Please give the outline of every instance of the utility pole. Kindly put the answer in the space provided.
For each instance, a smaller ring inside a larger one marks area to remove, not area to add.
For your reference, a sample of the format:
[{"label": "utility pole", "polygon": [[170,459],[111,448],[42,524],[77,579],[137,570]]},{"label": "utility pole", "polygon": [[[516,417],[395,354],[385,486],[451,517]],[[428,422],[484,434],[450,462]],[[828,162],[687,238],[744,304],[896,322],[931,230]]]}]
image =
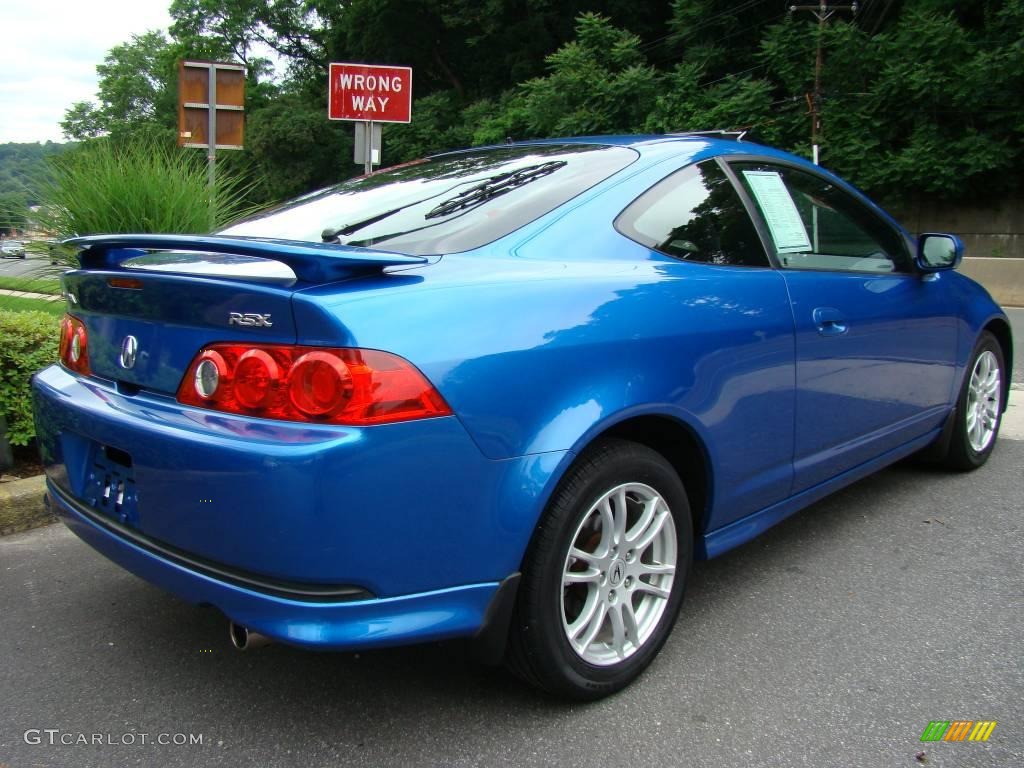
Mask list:
[{"label": "utility pole", "polygon": [[825,26],[829,19],[836,13],[842,11],[848,11],[855,15],[859,5],[855,2],[849,5],[830,5],[826,0],[822,0],[818,5],[805,5],[801,6],[793,5],[789,7],[789,12],[808,11],[814,14],[819,22],[817,38],[814,93],[808,97],[811,122],[812,155],[814,164],[819,164],[821,129],[821,79],[824,59],[823,44]]}]

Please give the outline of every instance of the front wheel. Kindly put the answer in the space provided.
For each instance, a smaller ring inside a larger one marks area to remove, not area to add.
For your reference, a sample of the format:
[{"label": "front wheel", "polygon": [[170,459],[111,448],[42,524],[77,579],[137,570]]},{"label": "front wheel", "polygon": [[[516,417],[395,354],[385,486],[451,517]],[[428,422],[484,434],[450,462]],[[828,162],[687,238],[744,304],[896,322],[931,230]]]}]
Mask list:
[{"label": "front wheel", "polygon": [[1002,350],[996,338],[987,331],[981,334],[970,361],[957,403],[953,432],[945,464],[950,468],[960,470],[973,470],[984,464],[994,448],[1001,420],[1003,406],[1005,365]]},{"label": "front wheel", "polygon": [[569,471],[550,503],[527,553],[512,628],[508,659],[511,669],[529,682],[557,694],[584,700],[601,698],[626,686],[650,664],[668,637],[680,609],[692,557],[692,526],[686,493],[675,471],[660,454],[640,444],[610,439],[584,454]]}]

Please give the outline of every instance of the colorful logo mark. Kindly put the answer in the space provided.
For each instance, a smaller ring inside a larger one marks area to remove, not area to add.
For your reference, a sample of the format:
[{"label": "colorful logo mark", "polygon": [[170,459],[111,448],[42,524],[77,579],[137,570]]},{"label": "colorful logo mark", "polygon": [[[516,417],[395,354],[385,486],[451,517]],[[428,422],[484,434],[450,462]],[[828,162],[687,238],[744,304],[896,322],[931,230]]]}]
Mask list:
[{"label": "colorful logo mark", "polygon": [[920,738],[921,742],[952,741],[987,741],[997,724],[997,721],[930,721]]}]

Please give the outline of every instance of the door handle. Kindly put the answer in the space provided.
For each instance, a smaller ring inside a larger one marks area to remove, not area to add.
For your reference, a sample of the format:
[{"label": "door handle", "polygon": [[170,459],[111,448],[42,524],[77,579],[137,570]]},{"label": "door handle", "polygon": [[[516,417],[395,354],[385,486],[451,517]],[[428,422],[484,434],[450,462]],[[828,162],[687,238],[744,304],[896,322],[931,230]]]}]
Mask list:
[{"label": "door handle", "polygon": [[845,319],[837,309],[829,307],[820,307],[813,310],[812,314],[812,318],[819,334],[827,336],[841,335],[847,333],[849,327]]}]

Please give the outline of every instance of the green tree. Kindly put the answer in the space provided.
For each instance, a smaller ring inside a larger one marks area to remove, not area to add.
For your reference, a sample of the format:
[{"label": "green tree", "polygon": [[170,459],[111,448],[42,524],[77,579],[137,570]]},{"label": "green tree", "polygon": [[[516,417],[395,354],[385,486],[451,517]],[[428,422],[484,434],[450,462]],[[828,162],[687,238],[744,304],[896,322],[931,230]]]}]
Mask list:
[{"label": "green tree", "polygon": [[177,56],[179,50],[161,32],[151,31],[134,37],[129,42],[113,47],[96,68],[99,78],[98,103],[78,102],[67,111],[61,125],[66,136],[81,140],[107,134],[116,136],[133,135],[143,132],[173,140],[176,134],[177,109],[176,104]]},{"label": "green tree", "polygon": [[641,129],[654,105],[662,76],[645,61],[639,37],[614,26],[608,18],[587,12],[578,18],[576,37],[546,58],[549,74],[528,81],[520,86],[517,97],[506,102],[506,109],[516,116],[517,121],[497,121],[516,138],[550,135],[555,136],[602,133],[624,133]]},{"label": "green tree", "polygon": [[27,220],[28,206],[25,195],[15,192],[0,193],[0,233],[8,236],[16,230],[23,229]]},{"label": "green tree", "polygon": [[[1019,187],[1018,175],[1007,171],[1021,165],[1024,104],[1024,3],[1017,1],[986,15],[981,28],[966,27],[953,14],[912,7],[904,10],[882,33],[872,36],[851,22],[830,24],[824,40],[826,52],[822,109],[824,127],[822,161],[871,193],[892,202],[915,194],[943,198],[981,199]],[[807,153],[809,125],[805,105],[792,97],[812,90],[814,25],[792,21],[769,28],[762,41],[762,61],[778,102],[771,120],[775,139],[783,145]]]},{"label": "green tree", "polygon": [[350,125],[341,126],[327,121],[324,109],[309,106],[294,96],[282,96],[279,100],[254,112],[249,119],[247,144],[255,165],[259,199],[275,201],[290,197],[340,181],[345,175],[344,170],[356,168],[352,162],[352,134]]}]

